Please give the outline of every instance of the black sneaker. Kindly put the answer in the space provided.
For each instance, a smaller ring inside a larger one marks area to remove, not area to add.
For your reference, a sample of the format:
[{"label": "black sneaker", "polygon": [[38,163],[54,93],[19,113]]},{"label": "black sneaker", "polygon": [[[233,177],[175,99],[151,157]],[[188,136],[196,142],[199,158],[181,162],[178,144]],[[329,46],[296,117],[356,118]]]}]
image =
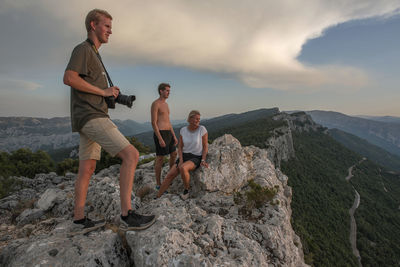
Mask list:
[{"label": "black sneaker", "polygon": [[183,193],[183,194],[180,195],[181,199],[183,200],[187,200],[189,197],[189,192],[186,188]]},{"label": "black sneaker", "polygon": [[89,232],[93,231],[102,227],[105,226],[105,220],[101,220],[93,221],[90,219],[86,217],[82,218],[84,219],[74,221],[72,226],[70,235],[85,234]]},{"label": "black sneaker", "polygon": [[142,230],[146,229],[152,225],[155,221],[155,216],[153,215],[148,216],[135,213],[133,210],[129,210],[127,215],[124,219],[121,215],[120,225],[120,229],[124,231],[138,230]]}]

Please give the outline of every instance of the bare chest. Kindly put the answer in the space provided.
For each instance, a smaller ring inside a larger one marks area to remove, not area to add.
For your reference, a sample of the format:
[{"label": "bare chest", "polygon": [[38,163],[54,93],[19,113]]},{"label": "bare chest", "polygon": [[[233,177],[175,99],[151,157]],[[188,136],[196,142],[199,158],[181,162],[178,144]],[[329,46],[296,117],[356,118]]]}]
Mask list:
[{"label": "bare chest", "polygon": [[169,116],[170,111],[169,108],[168,104],[166,103],[162,103],[164,104],[159,105],[158,111],[158,115],[161,116]]}]

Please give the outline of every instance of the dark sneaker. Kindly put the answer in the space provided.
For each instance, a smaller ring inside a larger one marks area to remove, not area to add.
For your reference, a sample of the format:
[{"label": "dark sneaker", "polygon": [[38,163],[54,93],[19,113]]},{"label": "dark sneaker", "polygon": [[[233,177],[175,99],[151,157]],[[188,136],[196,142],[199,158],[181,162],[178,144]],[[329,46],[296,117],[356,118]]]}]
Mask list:
[{"label": "dark sneaker", "polygon": [[72,226],[70,235],[86,234],[87,233],[93,231],[102,227],[105,226],[105,220],[100,220],[94,221],[86,217],[83,219],[74,221]]},{"label": "dark sneaker", "polygon": [[189,194],[188,190],[185,189],[183,193],[183,194],[180,195],[181,199],[183,200],[187,200],[189,198]]},{"label": "dark sneaker", "polygon": [[155,216],[153,215],[148,216],[135,213],[133,210],[129,210],[127,215],[124,219],[121,215],[120,224],[120,229],[124,231],[138,230],[142,230],[146,229],[152,225],[155,221]]}]

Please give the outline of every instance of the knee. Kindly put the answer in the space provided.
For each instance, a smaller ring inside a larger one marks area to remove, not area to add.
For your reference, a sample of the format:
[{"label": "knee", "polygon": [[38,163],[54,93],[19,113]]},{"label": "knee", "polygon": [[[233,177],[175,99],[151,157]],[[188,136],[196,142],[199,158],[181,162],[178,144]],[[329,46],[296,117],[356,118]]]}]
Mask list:
[{"label": "knee", "polygon": [[94,173],[96,166],[97,165],[93,165],[89,166],[88,170],[87,170],[90,175]]},{"label": "knee", "polygon": [[80,162],[79,169],[79,176],[82,178],[90,177],[94,172],[96,167],[96,163],[95,161],[93,162]]},{"label": "knee", "polygon": [[95,170],[95,167],[86,167],[80,171],[80,175],[81,173],[80,177],[86,179],[87,177],[91,177]]},{"label": "knee", "polygon": [[188,172],[188,168],[185,166],[180,166],[179,169],[180,173],[187,173]]},{"label": "knee", "polygon": [[131,154],[132,160],[136,161],[137,163],[139,159],[139,151],[133,146],[131,146],[131,150],[132,150]]},{"label": "knee", "polygon": [[134,146],[130,145],[122,151],[124,152],[120,154],[123,161],[132,162],[137,163],[139,159],[139,153],[137,149]]}]

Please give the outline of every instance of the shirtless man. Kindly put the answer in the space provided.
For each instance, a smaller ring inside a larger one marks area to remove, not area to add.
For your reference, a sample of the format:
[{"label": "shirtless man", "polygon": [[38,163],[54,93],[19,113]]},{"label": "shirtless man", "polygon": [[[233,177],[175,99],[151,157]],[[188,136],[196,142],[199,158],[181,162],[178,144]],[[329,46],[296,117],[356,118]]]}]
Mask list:
[{"label": "shirtless man", "polygon": [[170,89],[170,85],[166,83],[162,83],[158,86],[159,98],[152,103],[151,110],[151,119],[152,125],[154,132],[153,136],[156,148],[155,172],[157,187],[156,185],[156,189],[159,189],[161,184],[161,179],[160,179],[163,162],[165,156],[170,154],[169,164],[171,168],[175,162],[177,156],[176,147],[178,141],[176,137],[169,118],[169,107],[165,100],[169,97]]}]

